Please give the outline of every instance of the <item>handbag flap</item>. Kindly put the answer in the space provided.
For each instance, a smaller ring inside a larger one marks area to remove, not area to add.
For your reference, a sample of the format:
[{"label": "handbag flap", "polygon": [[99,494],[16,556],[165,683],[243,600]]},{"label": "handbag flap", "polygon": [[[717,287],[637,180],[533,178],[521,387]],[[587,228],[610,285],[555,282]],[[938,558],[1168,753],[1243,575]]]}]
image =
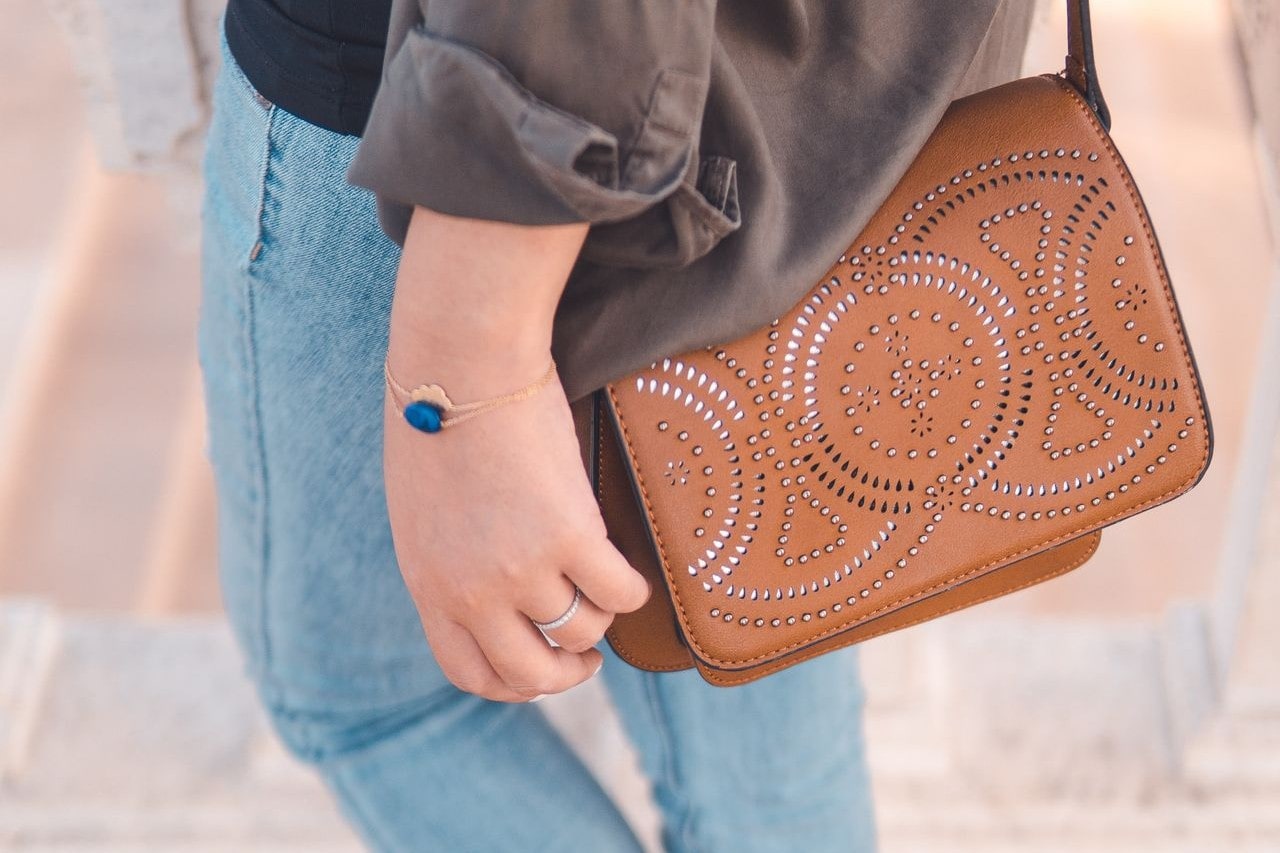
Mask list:
[{"label": "handbag flap", "polygon": [[1128,170],[1092,111],[1060,77],[1044,74],[988,90],[953,103],[905,176],[855,242],[787,315],[731,343],[666,359],[608,386],[608,399],[678,619],[693,655],[710,668],[737,669],[757,666],[1175,497],[1197,483],[1211,459],[1211,431],[1200,383],[1154,234]]}]

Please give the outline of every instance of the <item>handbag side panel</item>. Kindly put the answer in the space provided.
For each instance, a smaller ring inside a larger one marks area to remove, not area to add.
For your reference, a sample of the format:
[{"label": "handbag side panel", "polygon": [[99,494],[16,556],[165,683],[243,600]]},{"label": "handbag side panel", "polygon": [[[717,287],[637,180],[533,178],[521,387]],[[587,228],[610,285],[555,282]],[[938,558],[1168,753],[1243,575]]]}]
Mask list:
[{"label": "handbag side panel", "polygon": [[595,406],[604,406],[598,392],[573,402],[571,407],[584,465],[593,485],[610,540],[651,585],[652,595],[642,607],[630,613],[618,614],[607,633],[609,644],[628,663],[648,671],[673,671],[692,668],[694,661],[680,634],[662,570],[651,544],[644,518],[635,499],[613,430]]}]

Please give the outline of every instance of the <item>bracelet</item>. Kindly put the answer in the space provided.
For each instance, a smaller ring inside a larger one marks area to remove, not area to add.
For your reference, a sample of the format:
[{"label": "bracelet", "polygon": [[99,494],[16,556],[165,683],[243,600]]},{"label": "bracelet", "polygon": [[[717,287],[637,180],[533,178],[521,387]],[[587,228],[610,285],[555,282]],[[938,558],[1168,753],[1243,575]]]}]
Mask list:
[{"label": "bracelet", "polygon": [[462,404],[454,403],[439,384],[423,384],[407,390],[392,376],[388,356],[384,361],[384,374],[387,386],[398,405],[402,406],[405,419],[413,427],[423,432],[434,433],[500,406],[532,396],[549,382],[556,374],[556,364],[553,358],[547,369],[538,379],[512,392],[484,400]]}]

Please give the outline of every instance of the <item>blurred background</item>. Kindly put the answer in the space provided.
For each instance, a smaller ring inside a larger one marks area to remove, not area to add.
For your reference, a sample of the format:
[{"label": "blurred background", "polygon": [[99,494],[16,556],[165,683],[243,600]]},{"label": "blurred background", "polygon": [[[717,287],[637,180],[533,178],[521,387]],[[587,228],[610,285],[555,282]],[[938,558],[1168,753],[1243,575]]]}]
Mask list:
[{"label": "blurred background", "polygon": [[[198,163],[215,54],[218,0],[0,0],[0,391],[0,850],[357,850],[317,781],[276,744],[254,703],[220,612],[214,553],[212,479],[206,460],[194,337],[198,300]],[[983,607],[869,642],[862,649],[870,706],[867,726],[885,851],[1280,851],[1280,597],[1280,4],[1273,0],[1107,0],[1093,4],[1098,67],[1115,118],[1113,134],[1142,188],[1160,239],[1212,409],[1216,442],[1213,466],[1195,491],[1106,531],[1098,555],[1072,574]],[[656,814],[602,690],[592,682],[543,703],[656,851]],[[1065,28],[1062,2],[1041,0],[1025,67],[1029,74],[1061,69]]]}]

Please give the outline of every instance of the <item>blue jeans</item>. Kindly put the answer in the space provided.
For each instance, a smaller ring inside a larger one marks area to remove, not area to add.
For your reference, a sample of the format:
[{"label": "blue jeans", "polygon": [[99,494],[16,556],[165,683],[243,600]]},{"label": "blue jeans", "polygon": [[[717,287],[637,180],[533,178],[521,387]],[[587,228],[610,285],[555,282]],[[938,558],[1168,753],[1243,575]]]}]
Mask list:
[{"label": "blue jeans", "polygon": [[[492,702],[454,688],[434,662],[394,556],[381,475],[382,364],[399,249],[378,228],[372,196],[343,180],[358,140],[313,126],[258,97],[224,46],[205,158],[203,286],[198,338],[208,417],[208,448],[217,481],[220,574],[226,608],[250,676],[286,748],[318,769],[346,816],[372,849],[391,851],[632,851],[639,844],[615,805],[535,705]],[[692,671],[656,674],[632,668],[602,643],[604,683],[639,754],[664,820],[664,842],[670,851],[872,851],[873,817],[862,731],[863,697],[854,647],[831,653],[742,687],[714,688]]]}]

